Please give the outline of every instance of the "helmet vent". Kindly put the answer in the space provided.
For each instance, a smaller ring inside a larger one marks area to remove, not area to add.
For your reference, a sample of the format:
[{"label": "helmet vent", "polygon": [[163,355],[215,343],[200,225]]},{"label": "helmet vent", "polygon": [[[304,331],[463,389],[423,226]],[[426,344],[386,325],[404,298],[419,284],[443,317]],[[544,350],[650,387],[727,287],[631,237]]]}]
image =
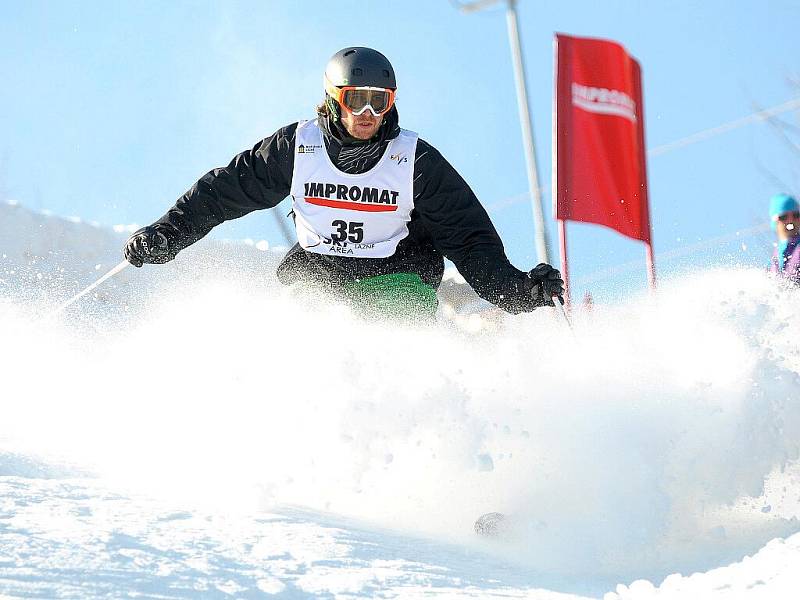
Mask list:
[{"label": "helmet vent", "polygon": [[390,78],[390,74],[389,71],[384,69],[383,72],[384,76],[388,78]]},{"label": "helmet vent", "polygon": [[352,75],[359,76],[363,75],[363,69],[359,68],[355,68],[353,69],[352,70]]},{"label": "helmet vent", "polygon": [[356,52],[353,48],[352,50],[349,50],[344,53],[343,56],[348,56],[355,53]]}]

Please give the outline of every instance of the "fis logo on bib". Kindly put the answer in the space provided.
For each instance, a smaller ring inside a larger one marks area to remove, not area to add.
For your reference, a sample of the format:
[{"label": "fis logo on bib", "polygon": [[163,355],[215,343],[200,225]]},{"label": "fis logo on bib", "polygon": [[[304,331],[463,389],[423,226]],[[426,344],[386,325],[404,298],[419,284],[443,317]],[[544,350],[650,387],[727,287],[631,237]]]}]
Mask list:
[{"label": "fis logo on bib", "polygon": [[297,150],[298,154],[314,154],[317,149],[322,149],[323,145],[306,145],[300,144]]},{"label": "fis logo on bib", "polygon": [[408,157],[403,154],[394,154],[390,156],[390,160],[394,161],[399,165],[403,163],[407,163],[408,161]]}]

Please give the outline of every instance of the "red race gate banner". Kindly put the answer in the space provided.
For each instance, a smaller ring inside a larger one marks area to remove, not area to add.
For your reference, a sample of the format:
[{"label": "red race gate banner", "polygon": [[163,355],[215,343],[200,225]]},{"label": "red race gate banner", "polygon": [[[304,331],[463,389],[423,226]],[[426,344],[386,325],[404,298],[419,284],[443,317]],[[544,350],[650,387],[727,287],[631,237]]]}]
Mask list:
[{"label": "red race gate banner", "polygon": [[644,139],[644,120],[640,65],[616,42],[556,34],[556,107],[554,151],[556,161],[555,210],[556,219],[588,222],[607,226],[626,236],[649,243],[651,239]]}]

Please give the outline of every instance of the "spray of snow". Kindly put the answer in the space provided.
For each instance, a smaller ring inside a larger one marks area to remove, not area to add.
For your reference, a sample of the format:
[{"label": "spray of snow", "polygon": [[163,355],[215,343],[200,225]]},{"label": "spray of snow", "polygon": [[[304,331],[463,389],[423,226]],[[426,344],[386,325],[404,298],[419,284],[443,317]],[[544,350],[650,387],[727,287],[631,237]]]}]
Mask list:
[{"label": "spray of snow", "polygon": [[[74,312],[56,323],[36,320],[49,307],[0,302],[3,409],[0,438],[5,447],[66,462],[138,490],[230,511],[294,504],[352,516],[383,526],[481,545],[548,571],[625,577],[648,576],[713,567],[737,560],[774,538],[800,529],[795,519],[800,493],[796,466],[800,436],[800,349],[794,324],[800,309],[800,290],[784,287],[760,272],[730,269],[709,271],[662,286],[658,295],[575,314],[575,336],[547,309],[501,320],[501,330],[475,337],[444,325],[418,326],[364,322],[343,306],[304,301],[284,289],[213,267],[196,273],[179,266],[151,267],[170,274],[122,309],[95,311],[89,325]],[[470,533],[474,518],[487,511],[506,512],[515,522],[514,536],[504,541],[476,541]]]}]

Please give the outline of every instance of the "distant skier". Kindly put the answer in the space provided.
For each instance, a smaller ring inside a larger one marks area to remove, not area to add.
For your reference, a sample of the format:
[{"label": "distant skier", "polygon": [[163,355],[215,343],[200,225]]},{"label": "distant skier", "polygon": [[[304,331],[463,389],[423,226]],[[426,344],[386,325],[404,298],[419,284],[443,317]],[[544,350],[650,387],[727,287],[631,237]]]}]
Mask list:
[{"label": "distant skier", "polygon": [[317,119],[287,125],[234,158],[227,167],[212,170],[195,183],[160,220],[133,233],[124,249],[125,258],[134,266],[166,262],[221,223],[259,209],[272,208],[290,194],[298,243],[291,248],[277,269],[278,279],[285,284],[302,283],[319,287],[385,314],[434,314],[446,255],[480,296],[510,313],[528,312],[563,296],[563,281],[558,270],[544,263],[525,273],[510,265],[501,241],[484,208],[464,180],[433,146],[418,138],[417,134],[399,127],[395,101],[396,83],[393,67],[384,55],[370,48],[350,47],[337,52],[328,62],[324,75],[325,100],[317,107]]},{"label": "distant skier", "polygon": [[771,263],[771,271],[795,282],[800,284],[800,205],[796,199],[785,194],[777,194],[770,199],[770,215],[772,228],[777,233],[777,242]]}]

